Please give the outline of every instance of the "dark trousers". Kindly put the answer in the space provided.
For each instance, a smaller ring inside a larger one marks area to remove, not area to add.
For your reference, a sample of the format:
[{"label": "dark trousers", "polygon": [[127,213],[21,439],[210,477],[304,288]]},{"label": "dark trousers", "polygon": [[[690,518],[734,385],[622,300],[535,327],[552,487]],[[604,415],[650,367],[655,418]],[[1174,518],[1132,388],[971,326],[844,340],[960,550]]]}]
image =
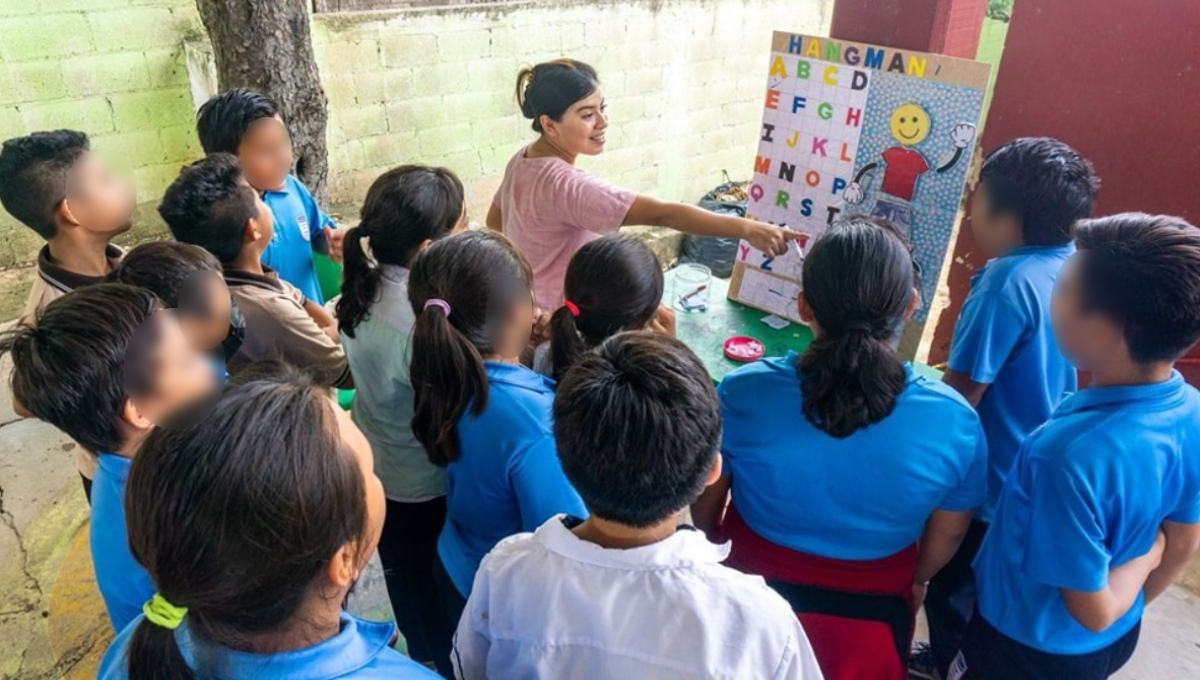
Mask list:
[{"label": "dark trousers", "polygon": [[435,551],[432,563],[438,603],[438,617],[430,631],[428,637],[439,674],[448,679],[454,680],[453,666],[450,660],[454,649],[454,638],[459,622],[468,601],[459,591]]},{"label": "dark trousers", "polygon": [[973,616],[959,656],[954,660],[948,680],[1104,680],[1119,670],[1131,657],[1136,647],[1140,631],[1140,622],[1128,633],[1108,647],[1091,653],[1078,655],[1059,655],[1036,650],[1010,638],[994,628],[976,611]]},{"label": "dark trousers", "polygon": [[930,645],[941,677],[946,678],[950,665],[960,648],[976,604],[976,590],[972,564],[990,525],[981,521],[973,520],[956,554],[929,584],[924,605],[930,637]]},{"label": "dark trousers", "polygon": [[80,473],[80,477],[88,505],[91,506],[91,502],[93,481]]},{"label": "dark trousers", "polygon": [[412,503],[387,500],[387,513],[378,548],[390,601],[399,630],[406,640],[409,656],[423,664],[434,660],[427,634],[438,619],[438,603],[433,568],[438,537],[446,517],[446,501],[444,496],[424,502]]}]

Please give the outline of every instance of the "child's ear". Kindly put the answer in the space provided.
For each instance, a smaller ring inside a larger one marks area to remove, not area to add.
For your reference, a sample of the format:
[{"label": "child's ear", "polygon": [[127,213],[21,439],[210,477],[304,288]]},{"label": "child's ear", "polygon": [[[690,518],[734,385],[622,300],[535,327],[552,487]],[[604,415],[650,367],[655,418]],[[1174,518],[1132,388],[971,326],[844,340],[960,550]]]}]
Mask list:
[{"label": "child's ear", "polygon": [[243,238],[243,242],[256,242],[262,238],[263,231],[258,223],[256,218],[250,218],[247,222],[244,229]]},{"label": "child's ear", "polygon": [[723,469],[723,457],[718,451],[718,453],[709,472],[705,482],[705,487],[711,486],[720,479]]},{"label": "child's ear", "polygon": [[920,293],[917,288],[914,287],[911,292],[911,296],[903,318],[905,322],[909,321],[915,312],[920,298]]},{"label": "child's ear", "polygon": [[423,252],[433,243],[433,239],[426,239],[420,243],[417,247],[417,253]]},{"label": "child's ear", "polygon": [[154,423],[150,421],[134,403],[131,399],[126,399],[123,406],[122,413],[123,418],[129,426],[141,432],[148,431],[154,427]]},{"label": "child's ear", "polygon": [[358,579],[361,572],[357,559],[358,547],[356,543],[350,542],[343,545],[333,556],[328,565],[328,577],[331,583],[341,589],[349,589]]},{"label": "child's ear", "polygon": [[814,319],[815,318],[803,292],[798,297],[798,306],[800,319],[805,323],[811,325]]},{"label": "child's ear", "polygon": [[74,215],[69,206],[67,199],[64,198],[58,205],[53,213],[58,222],[75,226],[79,226],[81,223]]}]

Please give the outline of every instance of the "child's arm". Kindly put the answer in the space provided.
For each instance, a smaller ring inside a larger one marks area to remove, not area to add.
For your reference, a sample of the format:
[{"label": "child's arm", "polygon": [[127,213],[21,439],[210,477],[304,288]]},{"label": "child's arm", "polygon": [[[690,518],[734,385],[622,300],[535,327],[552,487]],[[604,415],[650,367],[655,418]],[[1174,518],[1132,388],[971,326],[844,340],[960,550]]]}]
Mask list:
[{"label": "child's arm", "polygon": [[1186,524],[1167,520],[1163,522],[1161,529],[1166,541],[1160,565],[1152,571],[1146,581],[1144,588],[1146,604],[1151,602],[1168,589],[1180,576],[1188,564],[1200,549],[1200,523]]},{"label": "child's arm", "polygon": [[470,598],[459,621],[453,643],[451,659],[456,679],[461,680],[485,680],[487,660],[490,649],[490,639],[487,634],[489,619],[487,613],[487,604],[489,600],[489,585],[487,581],[487,573],[488,556],[485,557],[475,577]]},{"label": "child's arm", "polygon": [[977,407],[990,384],[975,382],[969,374],[947,369],[943,375],[942,381],[960,393],[973,407]]},{"label": "child's arm", "polygon": [[1025,313],[1010,301],[994,293],[969,295],[963,307],[953,332],[950,353],[943,381],[961,394],[974,407],[978,405],[990,384],[994,381],[1023,336],[1029,322]]},{"label": "child's arm", "polygon": [[1069,612],[1082,626],[1093,632],[1102,632],[1127,613],[1136,601],[1152,572],[1157,569],[1163,557],[1166,540],[1164,534],[1160,531],[1150,551],[1108,571],[1108,582],[1101,590],[1090,592],[1062,588],[1061,592]]},{"label": "child's arm", "polygon": [[698,236],[717,236],[746,239],[758,250],[774,255],[781,255],[786,252],[791,241],[806,238],[806,234],[743,218],[718,214],[688,204],[662,201],[645,195],[637,195],[622,222],[622,226],[663,226]]},{"label": "child's arm", "polygon": [[973,513],[970,511],[958,512],[935,510],[928,519],[919,543],[919,558],[913,582],[923,584],[929,581],[953,558],[969,528]]},{"label": "child's arm", "polygon": [[729,499],[731,484],[731,477],[723,474],[717,481],[705,489],[700,496],[691,506],[692,523],[706,534],[710,540],[715,540],[718,530],[722,523]]},{"label": "child's arm", "polygon": [[503,232],[503,227],[501,210],[494,202],[490,207],[486,219],[486,226],[490,229],[497,232]]},{"label": "child's arm", "polygon": [[315,301],[305,298],[304,309],[309,316],[317,325],[323,329],[331,327],[336,328],[337,323],[333,316],[322,306],[318,304]]},{"label": "child's arm", "polygon": [[532,531],[549,519],[561,513],[587,519],[588,513],[581,499],[567,479],[559,461],[553,436],[546,435],[514,456],[509,465],[509,479],[516,496],[522,518],[523,531]]}]

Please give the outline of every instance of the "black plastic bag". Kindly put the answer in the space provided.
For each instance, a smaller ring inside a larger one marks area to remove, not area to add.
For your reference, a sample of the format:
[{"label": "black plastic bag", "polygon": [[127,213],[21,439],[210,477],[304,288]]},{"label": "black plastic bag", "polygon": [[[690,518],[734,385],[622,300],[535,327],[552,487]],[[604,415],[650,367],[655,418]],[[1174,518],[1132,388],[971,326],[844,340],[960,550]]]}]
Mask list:
[{"label": "black plastic bag", "polygon": [[[725,279],[731,276],[737,254],[739,239],[733,238],[684,235],[679,259],[679,263],[696,263],[708,266],[716,277]],[[748,190],[750,182],[738,182],[728,181],[707,193],[699,203],[699,207],[715,213],[745,218],[748,208]]]}]

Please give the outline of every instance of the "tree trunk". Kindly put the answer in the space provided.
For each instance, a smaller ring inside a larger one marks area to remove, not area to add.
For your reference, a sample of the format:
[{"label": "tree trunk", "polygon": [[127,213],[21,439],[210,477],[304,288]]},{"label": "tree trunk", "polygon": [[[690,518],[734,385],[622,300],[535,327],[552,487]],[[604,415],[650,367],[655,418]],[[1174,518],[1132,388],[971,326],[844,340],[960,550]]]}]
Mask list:
[{"label": "tree trunk", "polygon": [[197,0],[199,13],[212,43],[220,90],[246,87],[265,94],[276,103],[292,137],[296,161],[296,174],[311,191],[320,204],[327,207],[326,183],[328,170],[326,140],[327,98],[321,85],[312,47],[307,0]]}]

